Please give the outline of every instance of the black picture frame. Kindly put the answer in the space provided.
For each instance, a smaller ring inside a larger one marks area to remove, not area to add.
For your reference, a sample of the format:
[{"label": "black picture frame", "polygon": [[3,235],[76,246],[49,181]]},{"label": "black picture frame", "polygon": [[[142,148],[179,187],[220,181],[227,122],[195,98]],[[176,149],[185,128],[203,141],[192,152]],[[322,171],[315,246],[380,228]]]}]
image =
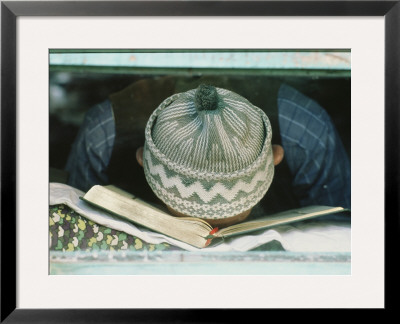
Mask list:
[{"label": "black picture frame", "polygon": [[[398,245],[399,229],[399,144],[400,72],[399,68],[400,64],[400,0],[388,1],[384,0],[372,1],[332,1],[323,1],[1,1],[1,244],[1,322],[10,323],[83,323],[90,322],[97,323],[154,322],[160,323],[171,322],[234,322],[238,318],[235,310],[164,310],[72,309],[17,309],[16,304],[17,297],[16,292],[16,227],[17,197],[16,116],[16,39],[17,35],[16,21],[19,16],[383,16],[385,20],[385,297],[385,308],[389,310],[396,306],[392,297],[398,282],[395,273],[395,257],[388,251]],[[251,318],[258,315],[252,313]]]}]

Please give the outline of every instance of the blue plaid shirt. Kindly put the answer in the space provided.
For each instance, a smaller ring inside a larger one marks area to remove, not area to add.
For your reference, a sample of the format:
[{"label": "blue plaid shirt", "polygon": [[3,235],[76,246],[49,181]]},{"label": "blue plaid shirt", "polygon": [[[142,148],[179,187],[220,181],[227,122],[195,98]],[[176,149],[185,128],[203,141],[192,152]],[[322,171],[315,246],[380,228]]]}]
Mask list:
[{"label": "blue plaid shirt", "polygon": [[[278,112],[281,137],[287,163],[294,178],[292,184],[294,192],[302,206],[314,204],[336,206],[350,208],[350,161],[334,126],[326,111],[317,103],[291,87],[286,85],[281,85],[278,95]],[[73,146],[65,168],[70,174],[69,181],[70,185],[85,191],[95,184],[106,184],[108,180],[106,171],[111,157],[115,136],[115,125],[110,101],[107,100],[95,106],[88,111]]]}]

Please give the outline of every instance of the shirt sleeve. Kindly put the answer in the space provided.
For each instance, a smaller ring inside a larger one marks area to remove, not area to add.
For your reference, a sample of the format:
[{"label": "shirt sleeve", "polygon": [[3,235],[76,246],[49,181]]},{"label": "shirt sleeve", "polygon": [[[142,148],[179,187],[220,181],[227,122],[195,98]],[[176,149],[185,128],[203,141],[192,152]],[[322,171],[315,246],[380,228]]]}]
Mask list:
[{"label": "shirt sleeve", "polygon": [[341,140],[334,125],[326,111],[317,103],[289,86],[284,85],[279,89],[278,102],[279,126],[286,160],[293,177],[293,189],[302,206],[315,204],[350,208],[351,192],[350,162]]},{"label": "shirt sleeve", "polygon": [[65,169],[69,174],[68,184],[81,190],[86,191],[96,184],[105,184],[109,181],[106,172],[111,156],[115,138],[115,124],[110,100],[106,100],[88,110],[86,114],[77,136],[72,146]]}]

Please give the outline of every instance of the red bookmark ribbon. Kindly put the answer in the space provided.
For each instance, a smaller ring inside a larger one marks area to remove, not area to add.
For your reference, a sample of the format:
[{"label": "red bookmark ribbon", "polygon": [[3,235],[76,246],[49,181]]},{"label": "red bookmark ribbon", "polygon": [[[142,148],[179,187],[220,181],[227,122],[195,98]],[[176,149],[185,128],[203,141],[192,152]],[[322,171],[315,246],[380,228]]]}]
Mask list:
[{"label": "red bookmark ribbon", "polygon": [[[210,231],[209,235],[212,235],[216,233],[217,231],[218,233],[218,227],[214,228],[214,229]],[[206,247],[211,243],[212,239],[213,238],[209,238],[209,240],[208,238],[205,244],[205,248]]]}]

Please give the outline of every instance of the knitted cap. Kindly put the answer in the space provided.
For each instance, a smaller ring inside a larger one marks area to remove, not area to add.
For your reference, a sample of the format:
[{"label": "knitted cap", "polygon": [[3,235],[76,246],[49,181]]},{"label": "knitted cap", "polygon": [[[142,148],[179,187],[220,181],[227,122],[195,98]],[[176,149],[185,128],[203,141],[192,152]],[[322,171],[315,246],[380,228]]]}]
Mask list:
[{"label": "knitted cap", "polygon": [[274,170],[271,142],[272,132],[269,120],[262,110],[254,106],[246,99],[231,91],[206,85],[201,85],[196,89],[173,95],[162,102],[149,118],[145,131],[144,168],[146,178],[154,193],[166,204],[182,214],[205,219],[220,219],[235,216],[251,208],[259,202],[267,191],[272,181]]}]

